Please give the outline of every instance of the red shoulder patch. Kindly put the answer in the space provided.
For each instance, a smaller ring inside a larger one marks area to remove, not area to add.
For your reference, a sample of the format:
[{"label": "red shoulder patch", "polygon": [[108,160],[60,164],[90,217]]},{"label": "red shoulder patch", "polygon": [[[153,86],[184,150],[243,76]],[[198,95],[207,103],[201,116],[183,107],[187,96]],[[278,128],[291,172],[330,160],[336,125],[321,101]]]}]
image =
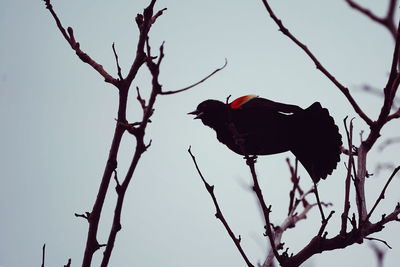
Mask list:
[{"label": "red shoulder patch", "polygon": [[243,104],[244,104],[251,100],[252,99],[257,97],[257,96],[253,94],[249,94],[238,98],[233,101],[230,105],[231,108],[234,109],[241,109]]}]

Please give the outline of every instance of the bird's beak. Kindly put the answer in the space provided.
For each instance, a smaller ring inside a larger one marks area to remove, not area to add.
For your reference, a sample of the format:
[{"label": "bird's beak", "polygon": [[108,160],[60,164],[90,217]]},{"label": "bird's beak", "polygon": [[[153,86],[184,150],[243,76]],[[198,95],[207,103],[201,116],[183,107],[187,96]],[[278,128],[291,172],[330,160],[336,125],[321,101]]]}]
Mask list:
[{"label": "bird's beak", "polygon": [[193,118],[196,119],[200,119],[203,114],[204,113],[197,110],[196,110],[188,113],[186,114],[193,115],[197,115]]}]

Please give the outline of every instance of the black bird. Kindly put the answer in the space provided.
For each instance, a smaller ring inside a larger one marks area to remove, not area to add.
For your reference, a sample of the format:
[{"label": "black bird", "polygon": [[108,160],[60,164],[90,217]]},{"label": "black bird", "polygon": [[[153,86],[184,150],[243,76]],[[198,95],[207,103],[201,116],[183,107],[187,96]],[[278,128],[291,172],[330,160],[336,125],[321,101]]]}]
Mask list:
[{"label": "black bird", "polygon": [[[196,110],[188,114],[196,115],[195,119],[201,119],[204,125],[208,126],[215,130],[219,141],[235,152],[241,155],[264,155],[275,154],[287,151],[291,151],[305,168],[316,184],[321,178],[325,179],[336,167],[340,159],[342,141],[338,128],[326,108],[322,108],[319,102],[313,103],[310,107],[303,109],[298,106],[280,103],[252,95],[248,95],[239,98],[228,104],[215,100],[206,100],[199,104]],[[238,134],[235,139],[230,124],[234,126]]]}]

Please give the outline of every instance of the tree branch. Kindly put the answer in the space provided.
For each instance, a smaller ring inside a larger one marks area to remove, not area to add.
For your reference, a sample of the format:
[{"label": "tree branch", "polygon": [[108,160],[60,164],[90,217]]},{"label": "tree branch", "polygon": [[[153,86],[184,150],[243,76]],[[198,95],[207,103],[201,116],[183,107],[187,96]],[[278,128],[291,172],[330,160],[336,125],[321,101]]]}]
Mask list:
[{"label": "tree branch", "polygon": [[[100,266],[103,267],[107,267],[109,262],[116,238],[117,234],[122,228],[120,220],[121,216],[123,203],[126,191],[132,178],[137,165],[142,155],[150,145],[145,146],[144,140],[145,130],[154,110],[154,106],[157,96],[161,90],[161,86],[158,82],[159,67],[164,54],[163,53],[163,45],[160,46],[160,56],[157,64],[153,62],[151,58],[147,58],[147,65],[152,77],[152,89],[150,97],[148,101],[148,105],[143,108],[143,117],[138,127],[132,132],[136,139],[136,148],[128,171],[122,183],[118,186],[117,195],[117,202],[114,211],[114,216],[112,225],[105,250],[103,254],[103,259]],[[147,9],[153,5],[151,3],[148,8],[145,9],[144,14],[144,21],[150,21],[146,14],[151,18],[153,12]],[[149,44],[146,49],[150,52]]]},{"label": "tree branch", "polygon": [[[152,0],[148,7],[144,9],[143,14],[138,14],[136,17],[136,22],[138,26],[139,30],[139,38],[137,46],[136,55],[135,59],[133,63],[125,80],[128,88],[135,77],[138,71],[142,65],[146,60],[146,54],[144,51],[145,44],[148,37],[148,33],[151,27],[155,22],[157,18],[161,15],[164,9],[156,13],[156,16],[153,16],[153,10],[156,0]],[[148,54],[147,57],[151,57]]]},{"label": "tree branch", "polygon": [[[287,217],[280,226],[274,227],[274,242],[276,247],[283,248],[282,237],[284,232],[290,228],[294,228],[299,221],[307,218],[307,214],[313,207],[317,205],[316,203],[310,205],[306,199],[306,196],[312,192],[312,189],[304,193],[301,189],[299,183],[299,178],[297,178],[297,158],[296,161],[295,167],[291,166],[289,159],[287,159],[287,163],[288,163],[291,174],[291,180],[293,184],[293,188],[290,192],[289,203],[289,212]],[[270,249],[266,259],[261,267],[270,267],[274,266],[274,261],[275,255],[272,249]],[[303,205],[303,211],[299,214],[297,214],[296,210],[298,206],[302,201]],[[295,195],[296,188],[300,195],[299,199],[293,200]]]},{"label": "tree branch", "polygon": [[254,266],[249,260],[243,249],[240,243],[241,241],[240,234],[238,239],[236,237],[226,220],[223,215],[221,211],[218,203],[214,193],[214,186],[212,186],[206,181],[199,168],[196,160],[194,155],[193,155],[191,151],[191,147],[189,147],[188,152],[190,155],[195,165],[197,171],[206,188],[212,199],[215,207],[216,208],[216,212],[215,216],[221,221],[229,235],[233,241],[247,265],[247,266],[252,267]]},{"label": "tree branch", "polygon": [[359,106],[355,100],[351,95],[349,89],[343,85],[338,81],[336,79],[319,61],[312,52],[308,49],[306,45],[301,42],[293,35],[289,31],[283,24],[281,20],[275,15],[269,4],[267,0],[262,0],[263,3],[269,14],[274,21],[278,26],[282,33],[290,39],[305,52],[314,63],[317,69],[321,71],[336,87],[343,93],[359,116],[369,125],[372,125],[372,121],[364,112]]},{"label": "tree branch", "polygon": [[394,21],[394,11],[396,10],[396,6],[397,0],[390,0],[390,3],[387,12],[386,16],[382,18],[377,16],[373,12],[368,9],[363,7],[357,3],[352,0],[345,0],[348,4],[349,6],[363,14],[369,18],[373,21],[386,27],[391,34],[394,39],[396,36],[396,29]]},{"label": "tree branch", "polygon": [[94,69],[102,76],[104,77],[105,82],[110,83],[117,87],[118,87],[118,81],[104,70],[103,66],[99,64],[94,60],[87,54],[81,50],[79,42],[76,42],[72,28],[68,26],[67,32],[62,25],[60,21],[51,4],[50,0],[44,0],[46,7],[50,12],[56,22],[58,28],[71,47],[76,53],[79,58],[84,62],[90,65]]},{"label": "tree branch", "polygon": [[219,68],[218,68],[208,75],[199,81],[193,84],[178,90],[166,91],[162,91],[161,94],[163,95],[167,95],[179,93],[190,89],[202,83],[215,74],[226,67],[227,65],[227,59],[225,59],[225,62],[223,66]]},{"label": "tree branch", "polygon": [[44,244],[42,248],[42,262],[41,267],[45,267],[45,252],[46,244]]},{"label": "tree branch", "polygon": [[371,149],[371,148],[380,136],[380,131],[387,122],[395,117],[389,115],[396,93],[400,83],[400,75],[396,68],[399,63],[400,45],[400,19],[399,21],[396,36],[396,41],[392,60],[391,69],[387,83],[384,89],[384,101],[379,115],[378,120],[371,125],[371,131],[368,137],[363,144],[367,150]]},{"label": "tree branch", "polygon": [[400,165],[393,170],[393,171],[391,175],[387,181],[380,194],[375,203],[373,207],[368,214],[366,219],[368,222],[368,218],[369,219],[376,208],[378,206],[379,202],[385,198],[385,193],[387,189],[387,188],[394,177],[400,169]]},{"label": "tree branch", "polygon": [[[341,223],[341,227],[340,234],[344,236],[347,232],[347,225],[348,215],[350,207],[350,203],[349,199],[350,193],[350,188],[351,178],[352,168],[354,164],[354,160],[352,152],[351,154],[350,152],[347,167],[347,173],[345,183],[345,196],[343,214],[342,212],[341,218],[342,222]],[[350,120],[350,131],[347,127],[347,116],[344,120],[344,124],[346,132],[348,144],[348,150],[351,151],[353,150],[352,138],[353,134],[353,120],[354,118]]]},{"label": "tree branch", "polygon": [[365,239],[373,241],[378,241],[384,244],[390,249],[392,249],[392,248],[388,243],[387,241],[381,239],[370,237],[365,237]]},{"label": "tree branch", "polygon": [[121,79],[119,80],[123,80],[123,78],[121,72],[121,68],[119,64],[118,56],[115,49],[115,45],[113,42],[112,47],[112,48],[115,58],[117,67],[117,71],[118,77]]},{"label": "tree branch", "polygon": [[255,169],[255,164],[257,156],[250,157],[245,148],[244,143],[239,134],[232,120],[231,111],[230,107],[228,103],[230,96],[228,96],[226,100],[226,109],[228,120],[228,126],[236,143],[240,148],[242,153],[245,157],[247,166],[249,166],[253,181],[253,190],[257,197],[263,213],[265,222],[266,235],[270,242],[271,248],[276,258],[281,265],[284,259],[278,252],[274,240],[274,234],[273,234],[270,220],[269,215],[271,211],[271,205],[267,207],[260,187],[258,181],[257,175]]}]

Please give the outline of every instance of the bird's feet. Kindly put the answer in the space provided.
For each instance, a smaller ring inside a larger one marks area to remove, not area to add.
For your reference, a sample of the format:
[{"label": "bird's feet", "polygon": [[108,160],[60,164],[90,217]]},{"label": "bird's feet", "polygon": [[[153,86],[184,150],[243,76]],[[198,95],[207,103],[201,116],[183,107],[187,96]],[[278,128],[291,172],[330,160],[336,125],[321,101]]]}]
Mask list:
[{"label": "bird's feet", "polygon": [[247,165],[252,165],[256,163],[257,159],[257,155],[254,155],[250,156],[246,156],[243,158],[247,160],[246,161]]}]

